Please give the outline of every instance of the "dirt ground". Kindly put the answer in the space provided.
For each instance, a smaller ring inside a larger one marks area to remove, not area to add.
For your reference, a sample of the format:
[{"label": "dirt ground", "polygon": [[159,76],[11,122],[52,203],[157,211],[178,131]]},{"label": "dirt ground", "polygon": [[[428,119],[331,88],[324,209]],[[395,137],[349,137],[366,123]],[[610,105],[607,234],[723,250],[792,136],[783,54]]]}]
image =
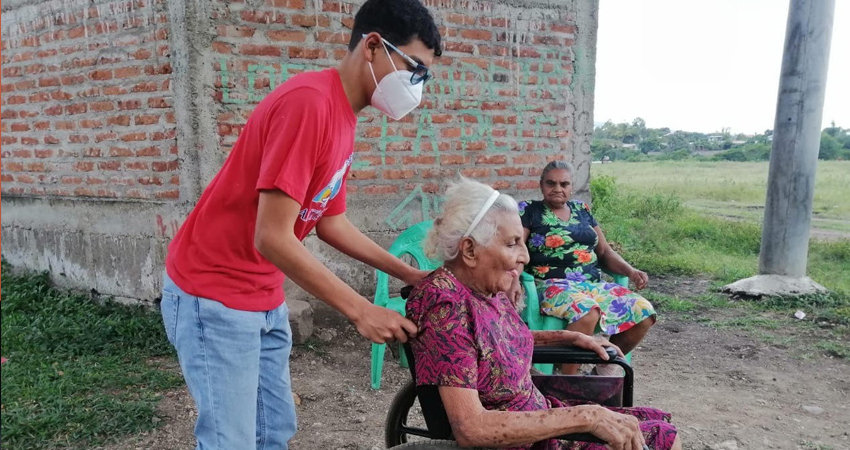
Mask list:
[{"label": "dirt ground", "polygon": [[[661,408],[672,413],[687,449],[704,450],[765,449],[850,450],[850,361],[829,358],[813,351],[807,352],[808,336],[789,334],[783,345],[769,345],[745,332],[711,327],[704,323],[731,317],[731,312],[713,310],[700,316],[660,312],[660,320],[635,353],[633,362],[636,370],[635,404]],[[384,369],[382,389],[374,392],[369,387],[370,347],[351,327],[336,320],[325,318],[310,345],[293,349],[292,368],[294,389],[299,398],[299,431],[291,445],[294,450],[345,449],[383,449],[384,417],[394,395],[408,379],[408,373],[388,358]],[[192,449],[194,412],[191,399],[185,389],[166,393],[161,404],[162,425],[153,431],[110,446],[107,450],[144,449]],[[703,292],[709,283],[699,280],[686,280],[657,279],[656,291],[669,292]]]}]

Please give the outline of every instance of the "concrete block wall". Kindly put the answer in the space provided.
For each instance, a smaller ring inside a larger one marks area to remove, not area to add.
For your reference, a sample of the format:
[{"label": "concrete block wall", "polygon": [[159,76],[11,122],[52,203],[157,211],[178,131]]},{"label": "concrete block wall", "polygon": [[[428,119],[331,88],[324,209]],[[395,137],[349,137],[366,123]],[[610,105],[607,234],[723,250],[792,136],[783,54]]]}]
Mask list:
[{"label": "concrete block wall", "polygon": [[[12,264],[51,272],[60,283],[126,299],[151,300],[157,296],[166,245],[227,156],[255,103],[295,73],[334,65],[344,56],[358,2],[290,0],[123,0],[4,1],[2,17],[2,252]],[[349,217],[379,243],[388,246],[398,231],[439,211],[445,182],[461,173],[521,197],[535,196],[540,168],[553,158],[571,161],[577,166],[577,195],[588,197],[597,14],[597,2],[521,0],[503,1],[427,0],[444,38],[445,50],[427,87],[422,107],[398,123],[368,108],[359,119],[355,159],[349,182]],[[367,296],[374,290],[374,273],[310,238],[306,242],[332,269]]]}]

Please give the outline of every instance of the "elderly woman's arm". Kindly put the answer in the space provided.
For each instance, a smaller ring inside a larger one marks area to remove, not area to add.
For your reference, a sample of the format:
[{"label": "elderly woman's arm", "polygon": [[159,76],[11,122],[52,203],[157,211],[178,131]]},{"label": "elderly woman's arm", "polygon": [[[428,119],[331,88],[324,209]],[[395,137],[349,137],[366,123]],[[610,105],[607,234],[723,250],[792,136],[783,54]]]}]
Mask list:
[{"label": "elderly woman's arm", "polygon": [[531,330],[535,346],[571,346],[593,351],[605,360],[609,359],[605,349],[607,347],[614,348],[620,356],[623,356],[622,351],[614,344],[602,337],[587,335],[583,333],[566,330],[551,330],[539,331]]},{"label": "elderly woman's arm", "polygon": [[494,411],[487,410],[482,406],[476,390],[461,388],[440,386],[439,391],[456,439],[462,447],[514,447],[573,433],[590,433],[607,442],[613,450],[641,450],[644,442],[637,418],[613,412],[597,405],[589,405],[524,412]]},{"label": "elderly woman's arm", "polygon": [[607,241],[601,228],[597,224],[594,228],[598,236],[598,243],[595,252],[601,265],[610,271],[619,274],[627,276],[634,285],[637,290],[645,288],[648,283],[648,275],[644,272],[636,269],[627,262],[615,251],[611,247]]}]

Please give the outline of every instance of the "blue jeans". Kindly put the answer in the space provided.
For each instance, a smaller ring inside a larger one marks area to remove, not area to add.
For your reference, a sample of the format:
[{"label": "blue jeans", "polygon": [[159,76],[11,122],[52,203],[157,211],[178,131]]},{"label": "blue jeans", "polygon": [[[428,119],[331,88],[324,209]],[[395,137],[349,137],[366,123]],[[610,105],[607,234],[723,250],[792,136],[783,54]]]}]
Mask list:
[{"label": "blue jeans", "polygon": [[161,310],[168,340],[176,348],[183,375],[197,407],[198,415],[194,433],[197,440],[197,450],[285,450],[296,431],[296,413],[291,391],[289,360],[292,342],[287,303],[269,312],[250,312],[231,309],[216,301],[187,294],[165,274]]}]

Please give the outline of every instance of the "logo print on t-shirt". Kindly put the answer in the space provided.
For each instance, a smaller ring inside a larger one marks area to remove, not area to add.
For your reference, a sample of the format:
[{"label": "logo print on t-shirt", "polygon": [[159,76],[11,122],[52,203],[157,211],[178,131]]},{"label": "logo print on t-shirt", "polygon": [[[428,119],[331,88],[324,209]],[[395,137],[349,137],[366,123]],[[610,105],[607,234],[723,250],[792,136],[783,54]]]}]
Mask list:
[{"label": "logo print on t-shirt", "polygon": [[304,221],[311,221],[318,220],[327,208],[328,203],[336,197],[341,189],[346,171],[352,162],[353,155],[346,160],[341,168],[337,170],[326,187],[319,191],[316,196],[312,199],[312,204],[307,208],[300,211],[300,218]]}]

